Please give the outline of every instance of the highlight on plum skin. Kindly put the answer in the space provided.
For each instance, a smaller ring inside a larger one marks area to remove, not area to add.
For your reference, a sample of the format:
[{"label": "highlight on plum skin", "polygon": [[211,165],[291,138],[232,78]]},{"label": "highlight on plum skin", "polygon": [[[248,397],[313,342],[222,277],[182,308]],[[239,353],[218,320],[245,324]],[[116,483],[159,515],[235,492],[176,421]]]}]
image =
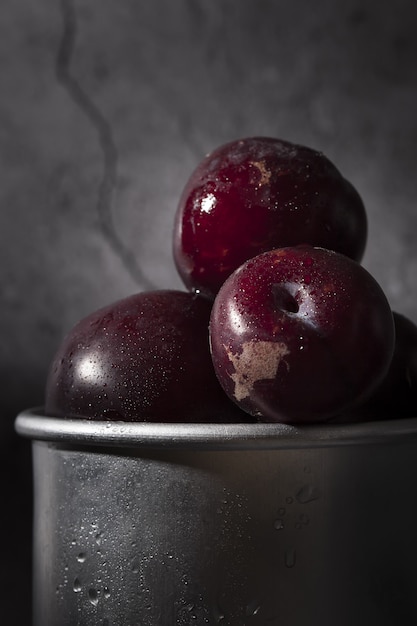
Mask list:
[{"label": "highlight on plum skin", "polygon": [[63,341],[52,363],[47,381],[45,410],[46,416],[75,417],[100,420],[177,422],[246,422],[251,420],[229,400],[221,388],[215,375],[209,350],[208,331],[211,303],[206,299],[184,291],[162,290],[135,294],[92,313],[77,324]]},{"label": "highlight on plum skin", "polygon": [[199,164],[185,185],[176,211],[173,241],[174,259],[179,273],[186,287],[191,290],[196,289],[213,298],[226,278],[245,261],[261,253],[275,248],[306,244],[327,248],[344,254],[358,261],[362,259],[367,239],[367,217],[361,197],[353,186],[321,152],[285,141],[267,137],[251,137],[227,143],[214,150]]},{"label": "highlight on plum skin", "polygon": [[394,324],[391,309],[384,293],[373,277],[358,263],[345,256],[328,250],[306,246],[297,246],[266,252],[246,262],[226,280],[215,299],[210,322],[210,335],[212,358],[219,380],[228,396],[242,409],[261,421],[290,423],[317,423],[326,421],[364,401],[378,385],[388,371],[394,348]]}]

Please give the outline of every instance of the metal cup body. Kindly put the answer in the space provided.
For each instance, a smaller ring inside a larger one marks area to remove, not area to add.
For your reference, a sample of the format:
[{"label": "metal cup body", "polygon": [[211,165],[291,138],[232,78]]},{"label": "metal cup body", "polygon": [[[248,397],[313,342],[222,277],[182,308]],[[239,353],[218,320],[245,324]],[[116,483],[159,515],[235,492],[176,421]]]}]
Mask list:
[{"label": "metal cup body", "polygon": [[358,426],[293,429],[271,425],[247,425],[178,427],[170,426],[84,424],[82,433],[78,424],[57,420],[32,426],[35,414],[20,415],[20,431],[33,439],[34,485],[34,621],[36,626],[152,626],[225,625],[348,626],[387,626],[417,623],[416,573],[417,569],[417,487],[417,420]]}]

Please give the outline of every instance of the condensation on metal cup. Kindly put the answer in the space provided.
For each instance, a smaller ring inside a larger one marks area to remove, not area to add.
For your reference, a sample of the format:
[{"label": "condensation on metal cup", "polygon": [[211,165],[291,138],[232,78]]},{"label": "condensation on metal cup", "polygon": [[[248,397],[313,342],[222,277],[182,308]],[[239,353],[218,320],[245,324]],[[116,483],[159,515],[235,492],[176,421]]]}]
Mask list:
[{"label": "condensation on metal cup", "polygon": [[50,419],[33,410],[18,415],[15,429],[33,440],[34,488],[34,623],[38,626],[202,626],[207,624],[225,626],[316,626],[385,626],[417,624],[417,419],[342,426],[293,427],[269,424],[224,425],[121,423]]}]

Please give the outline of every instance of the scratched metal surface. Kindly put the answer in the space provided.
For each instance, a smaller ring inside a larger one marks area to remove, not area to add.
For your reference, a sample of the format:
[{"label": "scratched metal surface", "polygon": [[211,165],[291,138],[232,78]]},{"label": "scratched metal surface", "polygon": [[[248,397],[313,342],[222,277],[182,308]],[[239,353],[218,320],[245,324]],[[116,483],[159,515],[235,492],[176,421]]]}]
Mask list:
[{"label": "scratched metal surface", "polygon": [[[0,585],[28,590],[28,542],[30,486],[28,447],[12,432],[16,412],[41,403],[47,366],[63,334],[81,317],[94,309],[142,288],[181,286],[171,260],[170,240],[173,214],[185,179],[205,152],[231,138],[253,134],[270,134],[316,147],[324,151],[361,192],[369,214],[369,243],[364,262],[384,287],[393,307],[417,321],[416,275],[417,179],[415,175],[417,127],[417,41],[415,37],[417,6],[413,0],[359,2],[348,0],[342,5],[328,1],[220,0],[154,0],[150,2],[94,0],[3,0],[0,15],[0,199],[1,377],[2,383],[1,468],[9,480],[5,495],[13,514],[4,524],[3,536],[14,536],[9,568],[3,568]],[[12,602],[17,624],[24,623],[25,604]]]}]

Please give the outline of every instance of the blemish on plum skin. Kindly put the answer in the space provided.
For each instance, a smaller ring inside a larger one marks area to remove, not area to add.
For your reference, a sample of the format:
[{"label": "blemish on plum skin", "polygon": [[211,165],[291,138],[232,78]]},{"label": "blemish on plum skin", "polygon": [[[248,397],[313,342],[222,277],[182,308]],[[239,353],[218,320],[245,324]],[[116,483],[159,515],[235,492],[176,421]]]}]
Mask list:
[{"label": "blemish on plum skin", "polygon": [[289,366],[285,358],[290,352],[287,345],[283,342],[253,341],[248,341],[243,344],[241,353],[235,354],[224,344],[224,348],[229,359],[232,363],[235,371],[230,376],[235,385],[234,392],[234,397],[238,402],[249,397],[257,381],[264,380],[273,380],[277,374],[278,368],[281,362],[285,363],[288,369]]},{"label": "blemish on plum skin", "polygon": [[250,164],[258,169],[258,170],[260,174],[260,178],[256,183],[258,187],[260,187],[269,183],[270,181],[271,176],[271,172],[267,169],[264,162],[262,161],[251,161]]}]

